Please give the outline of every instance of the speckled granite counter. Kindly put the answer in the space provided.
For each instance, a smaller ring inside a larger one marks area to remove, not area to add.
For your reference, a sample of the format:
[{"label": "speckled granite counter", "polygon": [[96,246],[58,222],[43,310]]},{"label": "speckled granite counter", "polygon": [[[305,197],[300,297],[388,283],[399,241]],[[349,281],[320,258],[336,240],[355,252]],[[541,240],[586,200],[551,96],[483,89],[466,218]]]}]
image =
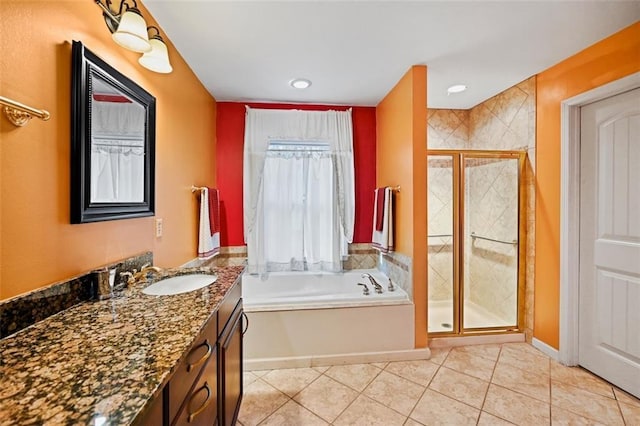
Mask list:
[{"label": "speckled granite counter", "polygon": [[207,321],[241,273],[244,266],[231,266],[222,268],[197,268],[186,270],[192,273],[214,273],[219,276],[214,284],[199,290],[171,296],[147,296],[140,291],[151,283],[169,275],[175,275],[170,272],[126,289],[120,297],[97,302],[86,302],[64,311],[0,341],[0,425],[80,424],[97,425],[125,425],[133,423],[143,414],[152,400],[161,393],[163,387]]}]

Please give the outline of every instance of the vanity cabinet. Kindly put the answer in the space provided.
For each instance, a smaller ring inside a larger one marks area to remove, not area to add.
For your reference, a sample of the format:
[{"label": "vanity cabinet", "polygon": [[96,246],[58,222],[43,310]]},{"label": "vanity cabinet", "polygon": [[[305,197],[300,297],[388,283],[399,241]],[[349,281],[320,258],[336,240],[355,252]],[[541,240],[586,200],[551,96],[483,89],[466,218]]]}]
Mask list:
[{"label": "vanity cabinet", "polygon": [[153,401],[148,412],[138,424],[154,426],[176,426],[209,425],[229,426],[235,425],[242,398],[242,357],[243,320],[244,316],[241,295],[241,284],[239,280],[227,293],[216,312],[212,314],[205,327],[174,372],[170,380],[164,387],[162,396]]},{"label": "vanity cabinet", "polygon": [[241,301],[239,301],[222,333],[218,342],[219,360],[219,381],[220,403],[219,407],[220,421],[220,426],[229,426],[235,424],[242,399],[243,387],[242,366],[243,356],[242,337],[243,333],[242,326],[244,316]]},{"label": "vanity cabinet", "polygon": [[217,416],[217,315],[213,314],[206,326],[203,333],[199,336],[183,361],[178,367],[170,381],[164,388],[165,402],[168,407],[168,417],[171,425],[185,425],[214,424]]}]

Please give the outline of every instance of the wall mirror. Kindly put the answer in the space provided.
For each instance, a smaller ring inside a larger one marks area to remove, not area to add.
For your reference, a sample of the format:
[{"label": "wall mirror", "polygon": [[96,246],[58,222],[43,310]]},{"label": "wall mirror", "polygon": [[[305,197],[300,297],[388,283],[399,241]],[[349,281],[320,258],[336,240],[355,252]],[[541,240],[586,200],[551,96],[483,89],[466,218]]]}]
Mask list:
[{"label": "wall mirror", "polygon": [[155,98],[135,83],[102,60],[85,47],[81,42],[73,41],[72,49],[71,156],[71,223],[81,223],[148,216],[154,215],[155,171]]}]

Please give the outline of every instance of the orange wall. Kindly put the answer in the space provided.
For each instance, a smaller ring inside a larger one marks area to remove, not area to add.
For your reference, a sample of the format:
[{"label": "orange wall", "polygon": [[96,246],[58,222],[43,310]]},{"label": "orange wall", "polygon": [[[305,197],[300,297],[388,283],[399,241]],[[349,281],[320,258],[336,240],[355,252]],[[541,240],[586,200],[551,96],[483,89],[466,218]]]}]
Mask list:
[{"label": "orange wall", "polygon": [[426,94],[427,70],[425,66],[413,66],[377,106],[376,114],[377,130],[377,187],[401,185],[401,191],[395,196],[395,250],[412,258],[413,286],[415,309],[415,347],[426,347],[427,343],[427,246],[427,224],[426,185],[427,181],[426,154],[426,119],[427,115]]},{"label": "orange wall", "polygon": [[[191,184],[215,186],[215,100],[201,84],[169,41],[169,54],[175,71],[167,75],[156,74],[141,67],[137,62],[139,55],[119,47],[111,39],[98,6],[93,1],[37,1],[1,0],[0,5],[0,52],[0,95],[50,111],[51,121],[32,120],[26,127],[18,128],[9,123],[4,116],[0,117],[0,187],[1,195],[0,218],[0,299],[5,299],[77,275],[101,265],[147,250],[153,251],[156,265],[174,267],[197,256],[197,199],[190,191]],[[164,237],[154,238],[154,217],[75,225],[69,223],[69,193],[71,40],[81,40],[89,49],[154,95],[157,100],[156,183],[156,216],[164,221]],[[151,14],[142,6],[148,25],[152,23]]]},{"label": "orange wall", "polygon": [[636,23],[546,70],[537,76],[537,123],[536,127],[537,151],[536,162],[537,166],[536,179],[536,239],[534,337],[550,345],[555,348],[559,348],[559,288],[560,266],[559,256],[560,244],[560,171],[561,101],[636,72],[640,71],[640,23]]}]

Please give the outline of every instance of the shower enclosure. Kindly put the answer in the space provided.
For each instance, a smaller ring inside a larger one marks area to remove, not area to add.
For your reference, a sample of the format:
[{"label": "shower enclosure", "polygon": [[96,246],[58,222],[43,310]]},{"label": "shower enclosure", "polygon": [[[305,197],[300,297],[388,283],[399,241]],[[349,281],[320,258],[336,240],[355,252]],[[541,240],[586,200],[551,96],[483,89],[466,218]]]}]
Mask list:
[{"label": "shower enclosure", "polygon": [[524,279],[524,256],[525,226],[520,214],[524,212],[521,178],[523,173],[525,153],[518,151],[464,151],[428,150],[428,332],[450,335],[518,330],[522,326]]}]

